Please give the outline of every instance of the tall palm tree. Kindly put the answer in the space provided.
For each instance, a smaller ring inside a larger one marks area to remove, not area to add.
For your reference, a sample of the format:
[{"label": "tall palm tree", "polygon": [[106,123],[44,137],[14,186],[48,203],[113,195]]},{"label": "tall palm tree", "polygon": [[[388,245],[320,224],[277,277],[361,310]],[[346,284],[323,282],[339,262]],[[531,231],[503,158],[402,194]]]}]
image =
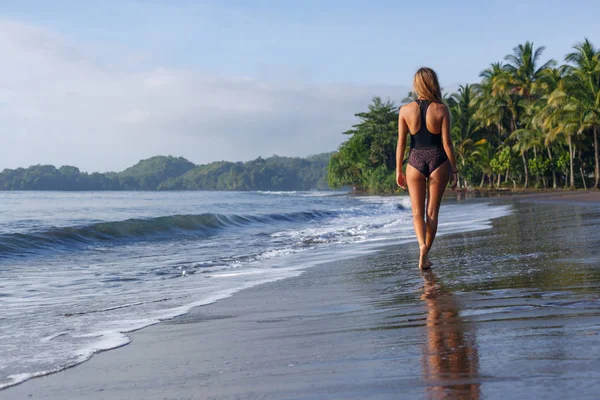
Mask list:
[{"label": "tall palm tree", "polygon": [[475,119],[479,122],[481,127],[492,127],[496,129],[496,133],[500,139],[503,137],[504,129],[504,125],[510,118],[510,105],[509,92],[506,88],[506,83],[508,80],[508,75],[501,61],[490,65],[491,66],[480,73],[482,80],[480,84],[475,85],[477,90],[480,94],[476,106],[477,110],[474,115]]},{"label": "tall palm tree", "polygon": [[574,137],[580,133],[582,117],[581,109],[565,90],[565,81],[561,81],[556,89],[548,96],[547,106],[542,109],[538,115],[538,119],[547,133],[545,144],[548,145],[555,141],[558,136],[563,135],[565,136],[569,149],[569,185],[571,189],[575,189],[574,176],[574,163],[575,149],[573,143]]},{"label": "tall palm tree", "polygon": [[527,158],[527,152],[542,144],[542,139],[540,136],[539,132],[531,129],[516,129],[509,137],[509,141],[514,141],[513,150],[520,154],[523,162],[525,177],[524,187],[527,188],[529,180],[529,172]]},{"label": "tall palm tree", "polygon": [[[542,133],[543,125],[536,118],[544,107],[544,100],[529,101],[526,106],[522,117],[521,124],[523,128],[514,131],[509,138],[511,140],[517,140],[523,143],[517,143],[515,148],[520,154],[521,150],[527,151],[532,149],[534,153],[534,160],[537,160],[537,148],[543,146],[545,136],[543,132]],[[528,174],[527,161],[522,153],[522,157],[524,164],[524,168],[526,171],[526,181],[528,180]],[[539,183],[540,176],[536,174],[536,179]],[[526,182],[525,187],[527,187],[527,182]]]},{"label": "tall palm tree", "polygon": [[505,60],[509,62],[503,67],[510,75],[509,83],[511,87],[511,92],[519,95],[529,101],[536,95],[535,90],[537,86],[536,83],[543,75],[547,69],[556,65],[556,61],[550,59],[539,67],[540,58],[545,49],[544,45],[534,50],[534,43],[528,41],[524,44],[521,44],[513,48],[513,54],[505,56]]},{"label": "tall palm tree", "polygon": [[474,143],[474,149],[471,155],[475,160],[479,169],[481,170],[482,174],[482,178],[479,187],[482,187],[486,176],[488,177],[489,186],[493,189],[493,173],[491,165],[491,161],[494,155],[495,148],[487,139],[482,139]]},{"label": "tall palm tree", "polygon": [[[524,164],[525,182],[525,187],[528,187],[529,174],[526,157],[527,150],[536,148],[532,143],[539,143],[539,132],[532,130],[532,126],[526,126],[522,122],[532,123],[531,113],[534,102],[541,97],[539,89],[543,87],[542,83],[547,70],[557,63],[552,59],[540,65],[540,59],[546,47],[542,46],[535,49],[532,42],[527,41],[525,44],[521,44],[513,48],[513,53],[505,56],[506,63],[503,68],[508,73],[499,80],[499,85],[504,93],[508,92],[509,106],[512,115],[510,140],[525,141],[525,143],[515,143],[514,149],[520,153]],[[524,112],[526,118],[520,118]]]},{"label": "tall palm tree", "polygon": [[459,165],[463,169],[473,149],[473,137],[477,129],[477,123],[474,118],[475,106],[477,99],[477,92],[474,85],[466,84],[459,87],[458,91],[447,98],[446,102],[450,111],[453,123],[451,132]]},{"label": "tall palm tree", "polygon": [[[536,82],[536,91],[541,95],[537,102],[535,114],[532,119],[532,126],[544,132],[543,135],[548,136],[549,132],[545,127],[546,120],[553,111],[552,107],[548,106],[548,98],[558,87],[564,76],[566,71],[566,67],[564,65],[558,68],[548,68],[543,70],[539,78]],[[545,145],[550,162],[553,182],[553,188],[557,188],[557,178],[556,169],[553,161],[553,157],[551,149],[552,141],[545,141],[544,144]]]},{"label": "tall palm tree", "polygon": [[565,90],[570,96],[572,102],[572,106],[580,108],[582,115],[582,121],[579,132],[580,133],[588,129],[593,132],[593,140],[595,163],[594,173],[595,177],[594,188],[600,188],[600,169],[598,144],[598,136],[600,128],[600,49],[596,49],[590,41],[586,38],[583,42],[578,44],[573,47],[575,51],[569,54],[564,58],[568,62],[574,64],[574,67],[567,68],[569,73],[565,78],[566,83]]}]

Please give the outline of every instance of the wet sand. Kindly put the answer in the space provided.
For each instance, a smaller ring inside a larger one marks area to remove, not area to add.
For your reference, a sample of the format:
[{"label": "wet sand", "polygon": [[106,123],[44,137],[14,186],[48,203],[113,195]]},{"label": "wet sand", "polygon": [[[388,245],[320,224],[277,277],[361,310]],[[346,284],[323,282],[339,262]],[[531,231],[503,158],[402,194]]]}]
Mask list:
[{"label": "wet sand", "polygon": [[558,203],[562,202],[575,203],[596,203],[600,204],[600,191],[596,190],[592,190],[584,191],[580,190],[578,191],[554,191],[542,192],[530,194],[526,194],[521,197],[523,199],[531,200],[539,202],[551,202]]},{"label": "wet sand", "polygon": [[421,274],[417,269],[417,244],[387,247],[373,254],[310,268],[301,276],[258,286],[208,306],[196,308],[190,314],[131,334],[132,344],[94,356],[91,361],[59,373],[32,380],[0,392],[0,399],[307,399],[492,398],[597,399],[600,388],[600,202],[563,198],[550,200],[544,195],[482,200],[511,204],[515,212],[494,222],[492,229],[437,238],[432,255],[434,270]]}]

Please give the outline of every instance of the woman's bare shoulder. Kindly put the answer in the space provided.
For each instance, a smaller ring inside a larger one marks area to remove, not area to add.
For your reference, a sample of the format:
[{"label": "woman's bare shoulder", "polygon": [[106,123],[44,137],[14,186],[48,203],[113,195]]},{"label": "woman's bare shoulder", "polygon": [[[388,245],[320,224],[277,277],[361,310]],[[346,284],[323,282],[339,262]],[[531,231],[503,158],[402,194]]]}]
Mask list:
[{"label": "woman's bare shoulder", "polygon": [[400,115],[403,116],[408,115],[406,114],[414,113],[417,109],[418,107],[416,102],[414,100],[413,102],[405,104],[400,107]]},{"label": "woman's bare shoulder", "polygon": [[447,108],[446,104],[442,102],[433,102],[430,104],[430,108],[433,108],[437,110],[446,110]]},{"label": "woman's bare shoulder", "polygon": [[435,113],[441,115],[445,115],[449,113],[448,106],[444,103],[435,102],[430,104],[429,109],[433,111]]}]

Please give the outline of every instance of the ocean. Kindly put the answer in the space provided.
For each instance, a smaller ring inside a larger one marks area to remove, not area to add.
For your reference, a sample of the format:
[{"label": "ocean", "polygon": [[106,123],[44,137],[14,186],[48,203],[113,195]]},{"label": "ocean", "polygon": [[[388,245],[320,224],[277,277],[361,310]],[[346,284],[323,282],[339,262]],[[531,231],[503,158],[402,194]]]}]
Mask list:
[{"label": "ocean", "polygon": [[[376,251],[378,247],[415,241],[408,196],[356,196],[338,192],[0,192],[0,325],[0,388],[11,386],[33,377],[59,371],[86,361],[95,353],[128,344],[130,332],[186,313],[193,307],[208,304],[255,285],[298,275],[311,266]],[[488,229],[493,219],[513,213],[512,206],[483,199],[469,202],[446,202],[442,205],[438,235]]]}]

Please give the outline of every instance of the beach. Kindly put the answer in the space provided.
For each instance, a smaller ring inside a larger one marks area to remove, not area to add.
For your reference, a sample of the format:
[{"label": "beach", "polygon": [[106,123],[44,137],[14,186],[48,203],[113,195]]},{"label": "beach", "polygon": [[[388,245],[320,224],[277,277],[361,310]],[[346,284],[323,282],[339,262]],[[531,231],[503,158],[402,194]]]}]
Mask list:
[{"label": "beach", "polygon": [[437,238],[432,252],[433,270],[424,273],[417,270],[416,242],[387,246],[371,253],[307,268],[301,275],[251,287],[208,305],[194,308],[187,314],[132,333],[129,345],[94,355],[91,360],[77,366],[0,391],[0,399],[351,399],[503,398],[595,399],[600,391],[600,234],[600,206],[598,192],[557,195],[527,195],[493,199],[512,208],[512,214],[492,220],[490,229],[450,234]]}]

